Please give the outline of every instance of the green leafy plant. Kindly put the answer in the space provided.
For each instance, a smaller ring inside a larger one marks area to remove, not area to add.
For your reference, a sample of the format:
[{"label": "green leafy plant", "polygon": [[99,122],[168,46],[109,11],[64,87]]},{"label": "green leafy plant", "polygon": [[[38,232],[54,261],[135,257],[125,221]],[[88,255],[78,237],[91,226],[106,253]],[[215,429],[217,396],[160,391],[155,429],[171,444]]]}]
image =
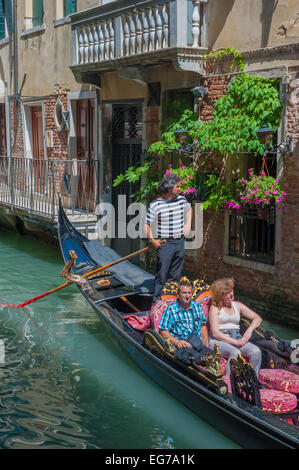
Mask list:
[{"label": "green leafy plant", "polygon": [[[232,205],[228,207],[235,207],[232,203],[233,201],[237,201],[239,200],[242,188],[242,183],[240,180],[236,181],[226,184],[222,184],[219,177],[213,174],[210,174],[206,182],[206,185],[208,189],[208,196],[207,200],[203,202],[203,209],[213,208],[217,211],[226,207],[228,202]],[[238,205],[238,203],[235,204]]]},{"label": "green leafy plant", "polygon": [[[126,172],[118,176],[114,181],[113,186],[117,185],[124,181],[135,182],[140,181],[141,185],[139,190],[132,195],[138,202],[148,202],[156,193],[162,175],[167,165],[161,162],[160,169],[156,164],[155,156],[166,157],[173,152],[179,152],[181,144],[176,141],[174,132],[181,128],[188,131],[187,143],[197,142],[200,154],[215,154],[232,155],[242,152],[264,154],[264,145],[259,142],[256,132],[264,124],[277,130],[281,119],[282,105],[279,94],[279,81],[259,76],[254,76],[243,73],[239,73],[227,88],[226,93],[214,105],[213,120],[206,122],[200,121],[195,113],[189,109],[184,109],[182,113],[178,119],[169,121],[166,130],[159,141],[155,142],[149,147],[147,159],[138,166],[129,168]],[[230,186],[217,183],[211,179],[210,196],[203,207],[223,207],[223,202],[234,201],[238,205],[234,188],[235,182]],[[241,68],[241,58],[236,52],[231,52],[238,61]],[[213,57],[219,57],[226,52],[217,51]],[[217,187],[218,195],[212,188]],[[205,162],[211,157],[207,156]],[[192,188],[187,186],[186,190]]]},{"label": "green leafy plant", "polygon": [[236,68],[237,70],[244,71],[244,67],[245,68],[242,54],[237,50],[233,48],[222,48],[222,49],[210,53],[204,56],[204,60],[208,61],[209,60],[213,63],[217,62],[220,59],[231,57],[232,58],[232,62],[230,70],[231,72]]}]

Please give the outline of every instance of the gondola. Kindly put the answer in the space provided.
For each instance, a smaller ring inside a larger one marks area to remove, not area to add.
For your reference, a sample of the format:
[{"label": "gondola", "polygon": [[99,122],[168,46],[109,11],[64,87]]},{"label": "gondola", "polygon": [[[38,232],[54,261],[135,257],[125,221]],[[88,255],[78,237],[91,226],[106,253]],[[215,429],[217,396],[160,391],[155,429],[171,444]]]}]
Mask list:
[{"label": "gondola", "polygon": [[[134,329],[125,318],[129,314],[146,316],[151,308],[154,277],[128,260],[112,266],[107,272],[103,271],[88,278],[88,285],[78,285],[80,291],[99,316],[109,332],[130,357],[149,377],[201,418],[244,448],[254,449],[261,448],[299,448],[298,404],[290,415],[276,414],[264,411],[259,402],[253,401],[254,387],[249,395],[236,389],[237,381],[233,385],[233,393],[228,393],[227,385],[220,374],[212,368],[186,364],[177,360],[158,334],[151,330],[144,332]],[[73,271],[77,275],[82,276],[121,257],[109,246],[101,244],[99,240],[88,240],[71,224],[60,203],[58,221],[58,232],[61,251],[65,264],[70,260],[70,252],[75,252],[77,258]],[[287,368],[292,365],[292,372],[299,375],[299,367],[290,361],[287,342],[267,337],[261,328],[256,340],[263,352],[263,360],[268,367]]]}]

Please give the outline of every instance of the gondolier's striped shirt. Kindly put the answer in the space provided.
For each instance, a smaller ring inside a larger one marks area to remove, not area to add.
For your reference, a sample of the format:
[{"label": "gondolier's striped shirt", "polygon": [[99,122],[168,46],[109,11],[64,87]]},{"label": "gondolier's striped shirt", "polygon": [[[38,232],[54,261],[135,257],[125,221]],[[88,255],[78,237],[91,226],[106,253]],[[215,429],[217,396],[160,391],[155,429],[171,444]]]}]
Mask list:
[{"label": "gondolier's striped shirt", "polygon": [[191,206],[185,197],[179,195],[175,198],[171,200],[162,200],[156,199],[151,203],[146,216],[146,224],[150,224],[154,239],[155,238],[159,238],[180,237],[183,235],[183,231],[185,214],[190,210]]},{"label": "gondolier's striped shirt", "polygon": [[170,333],[179,340],[186,340],[192,333],[200,337],[201,331],[201,326],[207,322],[207,320],[199,303],[191,300],[189,309],[186,310],[182,308],[177,299],[173,304],[169,305],[163,312],[159,325],[159,329],[168,331]]}]

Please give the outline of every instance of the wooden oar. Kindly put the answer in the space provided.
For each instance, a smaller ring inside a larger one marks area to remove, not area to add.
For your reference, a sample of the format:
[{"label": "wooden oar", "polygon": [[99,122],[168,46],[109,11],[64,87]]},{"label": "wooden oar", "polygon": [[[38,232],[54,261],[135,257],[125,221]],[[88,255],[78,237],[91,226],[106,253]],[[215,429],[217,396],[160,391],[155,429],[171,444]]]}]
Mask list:
[{"label": "wooden oar", "polygon": [[[55,288],[33,298],[17,305],[13,304],[5,304],[1,303],[0,305],[1,307],[18,308],[22,308],[36,301],[45,297],[46,296],[56,292],[74,283],[72,282],[67,282]],[[104,266],[96,269],[85,274],[82,277],[86,278],[109,268],[123,261],[125,261],[133,257],[143,253],[149,250],[152,246],[148,246],[144,248],[128,255]]]}]

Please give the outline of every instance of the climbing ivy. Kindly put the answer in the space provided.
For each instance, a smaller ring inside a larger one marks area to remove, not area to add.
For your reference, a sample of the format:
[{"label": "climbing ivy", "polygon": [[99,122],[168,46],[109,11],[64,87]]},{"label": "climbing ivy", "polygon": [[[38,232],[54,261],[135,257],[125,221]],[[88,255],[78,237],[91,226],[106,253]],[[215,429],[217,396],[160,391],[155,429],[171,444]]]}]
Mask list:
[{"label": "climbing ivy", "polygon": [[281,119],[282,104],[279,95],[279,80],[240,73],[230,83],[224,96],[217,100],[214,105],[213,120],[206,122],[199,121],[194,112],[189,109],[185,109],[177,120],[169,123],[166,130],[162,135],[160,140],[154,143],[149,147],[147,161],[136,168],[129,168],[127,172],[117,178],[114,182],[114,186],[125,180],[136,181],[143,177],[141,191],[135,195],[139,201],[150,198],[152,191],[156,191],[158,175],[154,155],[164,156],[180,149],[180,144],[176,142],[174,131],[180,128],[187,129],[189,142],[196,141],[200,149],[199,153],[206,152],[232,155],[241,152],[248,152],[261,155],[264,151],[264,146],[259,142],[256,131],[264,124],[277,130]]},{"label": "climbing ivy", "polygon": [[242,55],[239,51],[233,48],[222,48],[222,49],[212,52],[204,56],[204,61],[209,61],[213,64],[223,58],[231,57],[232,59],[232,63],[230,68],[230,72],[231,72],[235,69],[239,70],[240,71],[244,71],[245,66],[244,63]]},{"label": "climbing ivy", "polygon": [[264,147],[259,141],[255,131],[265,124],[277,130],[281,117],[282,104],[280,100],[277,80],[258,76],[253,76],[243,73],[238,75],[229,85],[224,96],[217,100],[214,106],[213,120],[206,122],[199,121],[192,111],[186,110],[177,122],[172,124],[162,136],[161,140],[150,146],[149,152],[164,155],[168,152],[178,149],[180,145],[176,143],[173,131],[181,127],[188,130],[189,138],[198,142],[201,151],[212,151],[224,154],[232,154],[243,152],[263,153]]}]

